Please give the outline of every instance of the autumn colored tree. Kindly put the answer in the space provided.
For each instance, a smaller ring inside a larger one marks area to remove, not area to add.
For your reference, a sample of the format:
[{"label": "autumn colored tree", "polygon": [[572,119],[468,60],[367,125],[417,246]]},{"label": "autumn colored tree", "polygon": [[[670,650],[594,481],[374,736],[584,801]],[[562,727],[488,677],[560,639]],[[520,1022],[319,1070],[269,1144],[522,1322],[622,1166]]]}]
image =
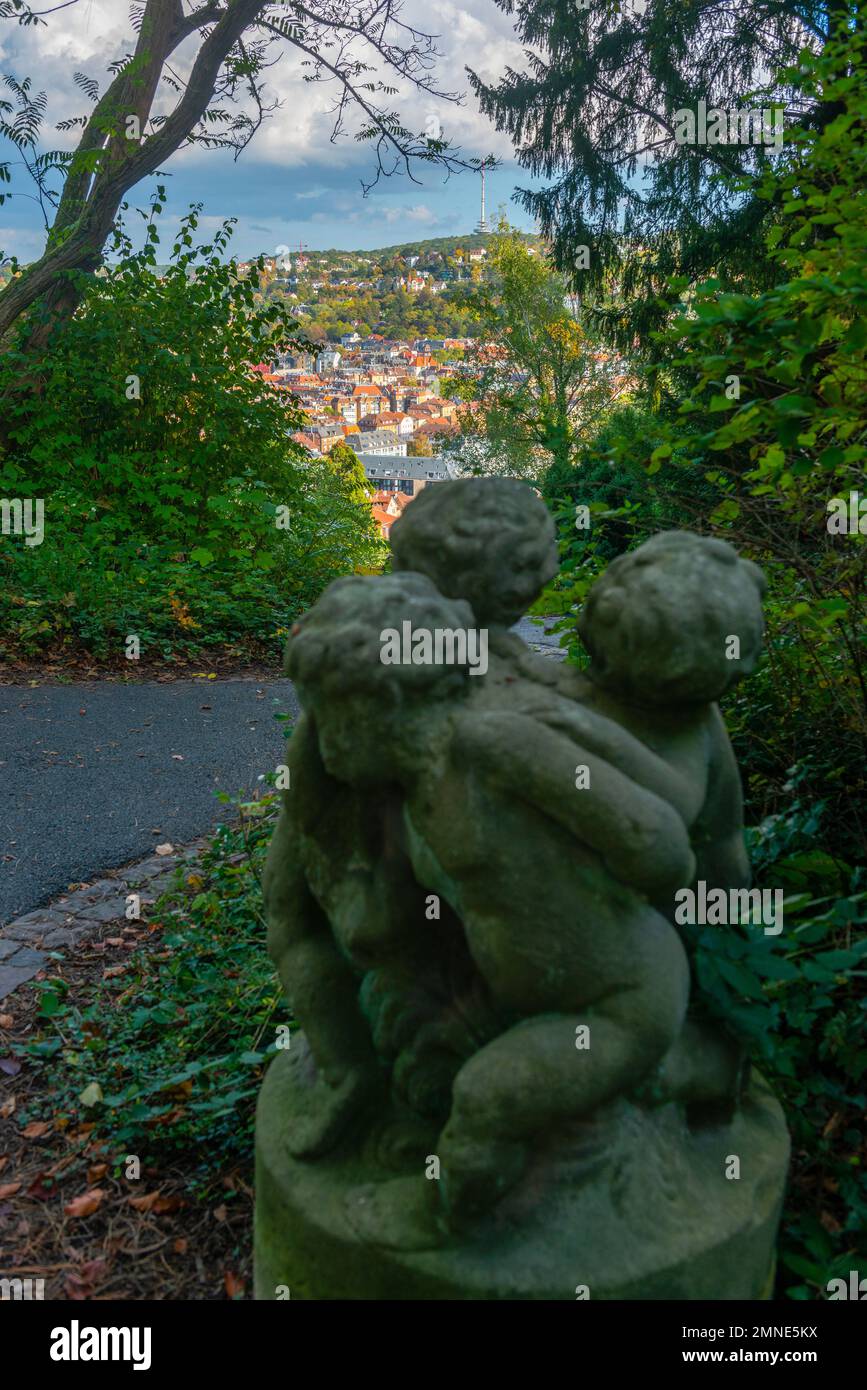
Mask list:
[{"label": "autumn colored tree", "polygon": [[425,435],[419,435],[410,439],[408,443],[407,452],[408,456],[413,457],[433,457],[433,449],[431,441],[429,437]]},{"label": "autumn colored tree", "polygon": [[472,449],[474,469],[531,478],[571,470],[576,448],[603,408],[622,391],[626,379],[616,357],[601,351],[582,323],[579,303],[568,294],[565,280],[542,255],[535,254],[522,235],[502,221],[488,248],[488,280],[468,291],[466,301],[475,318],[478,339],[468,358],[472,375],[453,379],[452,394],[467,405],[458,418],[464,437],[484,436],[485,447]]}]

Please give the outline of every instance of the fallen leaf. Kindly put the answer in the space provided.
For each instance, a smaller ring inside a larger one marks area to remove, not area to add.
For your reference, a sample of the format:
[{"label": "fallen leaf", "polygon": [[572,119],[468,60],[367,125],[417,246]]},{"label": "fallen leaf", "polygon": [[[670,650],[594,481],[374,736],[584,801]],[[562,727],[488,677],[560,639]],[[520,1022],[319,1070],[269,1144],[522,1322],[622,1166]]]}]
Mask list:
[{"label": "fallen leaf", "polygon": [[154,1205],[153,1211],[157,1214],[167,1214],[178,1210],[186,1205],[185,1200],[178,1195],[160,1197]]},{"label": "fallen leaf", "polygon": [[0,1200],[13,1195],[19,1191],[22,1185],[21,1180],[16,1182],[0,1185]]},{"label": "fallen leaf", "polygon": [[107,944],[114,947],[121,947],[127,944],[122,937],[105,938]]},{"label": "fallen leaf", "polygon": [[173,1243],[173,1252],[182,1255],[186,1253],[188,1248],[188,1242],[187,1238],[179,1237]]},{"label": "fallen leaf", "polygon": [[4,1119],[8,1118],[14,1113],[16,1106],[16,1097],[13,1095],[0,1106],[0,1119]]},{"label": "fallen leaf", "polygon": [[89,1107],[95,1105],[103,1100],[103,1090],[98,1082],[90,1082],[79,1095],[79,1099],[82,1105]]},{"label": "fallen leaf", "polygon": [[245,1288],[244,1282],[235,1274],[230,1269],[224,1273],[224,1286],[228,1297],[232,1299],[239,1298],[244,1294]]},{"label": "fallen leaf", "polygon": [[104,969],[102,978],[107,979],[116,977],[124,973],[126,968],[124,964],[116,964]]},{"label": "fallen leaf", "polygon": [[227,1214],[227,1210],[225,1205],[220,1205],[219,1207],[215,1208],[213,1214],[215,1219],[220,1222],[225,1221]]},{"label": "fallen leaf", "polygon": [[101,1204],[106,1194],[104,1190],[99,1188],[94,1188],[78,1197],[74,1198],[64,1206],[64,1211],[67,1216],[74,1217],[85,1217],[95,1212]]},{"label": "fallen leaf", "polygon": [[46,1201],[56,1195],[56,1189],[52,1186],[45,1186],[43,1182],[43,1178],[51,1178],[53,1175],[50,1170],[45,1172],[41,1172],[34,1177],[27,1188],[27,1195],[35,1200]]},{"label": "fallen leaf", "polygon": [[12,1029],[14,1022],[13,1014],[0,1014],[0,1028],[7,1029]]},{"label": "fallen leaf", "polygon": [[11,1058],[0,1058],[0,1071],[9,1076],[16,1076],[21,1070],[21,1063]]},{"label": "fallen leaf", "polygon": [[69,1299],[75,1301],[83,1301],[94,1297],[94,1287],[104,1277],[110,1265],[106,1259],[98,1258],[81,1264],[78,1270],[71,1271],[65,1280],[65,1290]]},{"label": "fallen leaf", "polygon": [[169,855],[174,853],[174,848],[172,844],[168,842],[156,846],[155,851],[156,855],[164,856]]},{"label": "fallen leaf", "polygon": [[52,1127],[51,1122],[37,1121],[31,1121],[22,1131],[22,1136],[28,1139],[32,1139],[41,1137],[48,1133]]},{"label": "fallen leaf", "polygon": [[89,1166],[87,1172],[87,1179],[89,1183],[96,1183],[105,1176],[108,1166],[105,1162]]},{"label": "fallen leaf", "polygon": [[148,1212],[153,1209],[160,1197],[160,1193],[157,1191],[151,1193],[135,1197],[128,1198],[129,1203],[134,1209],[144,1212]]}]

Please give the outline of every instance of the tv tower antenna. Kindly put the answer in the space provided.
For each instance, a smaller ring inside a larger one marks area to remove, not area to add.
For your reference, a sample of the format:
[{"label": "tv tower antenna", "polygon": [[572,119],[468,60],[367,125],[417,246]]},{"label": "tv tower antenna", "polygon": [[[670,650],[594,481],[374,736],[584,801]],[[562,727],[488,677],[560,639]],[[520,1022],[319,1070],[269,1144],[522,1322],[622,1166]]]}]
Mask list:
[{"label": "tv tower antenna", "polygon": [[481,192],[480,219],[475,229],[476,233],[488,233],[489,227],[486,219],[485,196],[485,183],[486,171],[484,163],[480,168],[481,180]]}]

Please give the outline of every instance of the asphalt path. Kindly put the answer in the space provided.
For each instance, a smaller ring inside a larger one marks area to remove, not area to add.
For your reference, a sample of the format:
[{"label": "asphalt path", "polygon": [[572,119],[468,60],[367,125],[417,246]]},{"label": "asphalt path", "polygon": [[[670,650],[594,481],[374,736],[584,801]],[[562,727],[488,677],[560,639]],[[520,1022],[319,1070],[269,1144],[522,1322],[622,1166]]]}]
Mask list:
[{"label": "asphalt path", "polygon": [[75,882],[88,882],[107,870],[146,856],[165,841],[180,845],[197,838],[226,816],[228,808],[216,798],[218,792],[250,794],[259,777],[279,765],[287,725],[274,716],[297,713],[297,702],[289,681],[203,680],[135,684],[93,683],[0,688],[0,925],[46,902]]},{"label": "asphalt path", "polygon": [[[89,683],[0,688],[0,926],[63,893],[72,883],[89,882],[109,870],[149,855],[160,842],[182,845],[200,836],[227,815],[228,808],[216,798],[218,792],[249,795],[259,778],[279,765],[287,727],[278,715],[296,716],[299,705],[288,680],[195,680],[128,684]],[[533,648],[553,656],[560,640],[526,617],[514,629]]]}]

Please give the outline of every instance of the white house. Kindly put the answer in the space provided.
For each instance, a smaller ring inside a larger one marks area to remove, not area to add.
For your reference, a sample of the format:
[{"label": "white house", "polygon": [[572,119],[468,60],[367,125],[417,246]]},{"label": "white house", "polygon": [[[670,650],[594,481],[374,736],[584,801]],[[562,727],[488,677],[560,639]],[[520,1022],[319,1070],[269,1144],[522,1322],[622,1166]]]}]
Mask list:
[{"label": "white house", "polygon": [[390,430],[371,430],[363,433],[358,442],[362,453],[365,458],[376,457],[407,457],[407,444],[405,440],[399,439],[396,433]]}]

